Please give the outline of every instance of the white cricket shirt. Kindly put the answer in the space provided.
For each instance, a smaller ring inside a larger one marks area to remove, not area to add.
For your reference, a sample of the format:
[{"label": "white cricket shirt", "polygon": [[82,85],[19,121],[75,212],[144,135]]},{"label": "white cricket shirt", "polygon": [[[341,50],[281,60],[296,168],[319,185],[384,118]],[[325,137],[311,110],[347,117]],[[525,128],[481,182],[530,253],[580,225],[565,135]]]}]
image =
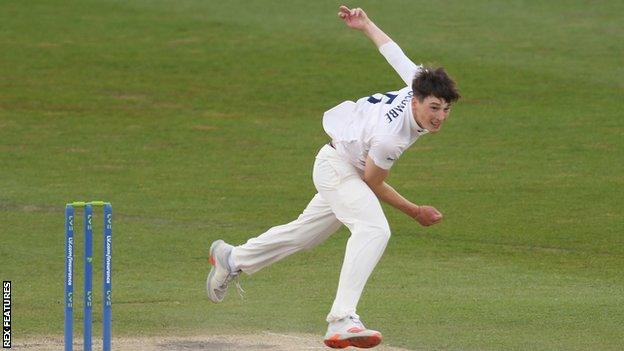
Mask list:
[{"label": "white cricket shirt", "polygon": [[413,116],[411,105],[413,94],[410,86],[414,77],[422,67],[416,65],[407,57],[396,43],[390,42],[383,45],[379,48],[381,53],[408,86],[400,90],[384,93],[377,93],[360,99],[355,102],[351,101],[346,101],[325,112],[323,119],[323,128],[330,137],[335,148],[340,156],[359,169],[364,170],[367,157],[369,155],[378,167],[388,170],[406,149],[410,146],[422,135],[429,132],[417,124]]}]

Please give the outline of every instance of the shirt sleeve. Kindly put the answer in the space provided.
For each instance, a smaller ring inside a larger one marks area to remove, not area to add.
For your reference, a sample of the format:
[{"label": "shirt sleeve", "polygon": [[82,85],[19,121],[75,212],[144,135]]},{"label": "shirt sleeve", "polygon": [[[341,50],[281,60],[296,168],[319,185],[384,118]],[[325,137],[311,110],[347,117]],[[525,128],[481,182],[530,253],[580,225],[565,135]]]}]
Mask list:
[{"label": "shirt sleeve", "polygon": [[385,170],[389,170],[395,162],[399,158],[403,151],[402,145],[398,145],[389,138],[375,138],[372,143],[368,154],[371,158],[375,164],[377,166]]},{"label": "shirt sleeve", "polygon": [[411,86],[413,80],[416,74],[423,67],[417,65],[409,59],[395,42],[391,41],[380,46],[379,49],[380,53],[384,56],[387,61],[400,76],[407,86]]}]

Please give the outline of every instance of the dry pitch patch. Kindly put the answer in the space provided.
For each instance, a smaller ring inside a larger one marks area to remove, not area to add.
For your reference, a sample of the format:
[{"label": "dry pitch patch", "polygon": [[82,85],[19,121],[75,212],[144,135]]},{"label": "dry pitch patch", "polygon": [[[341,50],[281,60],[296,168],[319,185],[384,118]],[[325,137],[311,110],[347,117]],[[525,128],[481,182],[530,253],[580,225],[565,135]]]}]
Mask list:
[{"label": "dry pitch patch", "polygon": [[[262,351],[266,350],[283,351],[310,350],[332,350],[323,344],[321,336],[306,334],[283,334],[267,332],[261,332],[257,334],[229,335],[201,336],[173,338],[154,337],[148,338],[114,338],[112,342],[112,349],[116,351],[163,351],[167,350],[176,351],[232,351],[237,350]],[[57,351],[63,348],[62,337],[57,338],[46,338],[32,339],[22,342],[14,341],[13,346],[14,350],[41,351]],[[382,344],[372,350],[385,351],[409,351],[411,350],[386,346]],[[93,350],[101,350],[101,340],[94,338]],[[82,350],[82,343],[74,343],[74,350]],[[355,348],[348,348],[344,350],[360,350]]]}]

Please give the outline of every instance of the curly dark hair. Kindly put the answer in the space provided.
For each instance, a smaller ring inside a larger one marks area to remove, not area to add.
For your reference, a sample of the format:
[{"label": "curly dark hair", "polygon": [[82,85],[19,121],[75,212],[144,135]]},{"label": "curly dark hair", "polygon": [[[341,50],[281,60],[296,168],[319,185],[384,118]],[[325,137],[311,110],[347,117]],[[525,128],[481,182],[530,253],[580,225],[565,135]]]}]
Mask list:
[{"label": "curly dark hair", "polygon": [[460,97],[456,83],[448,75],[442,67],[434,68],[423,66],[421,70],[415,76],[412,83],[412,89],[415,96],[422,102],[426,97],[431,95],[444,100],[449,103],[457,101]]}]

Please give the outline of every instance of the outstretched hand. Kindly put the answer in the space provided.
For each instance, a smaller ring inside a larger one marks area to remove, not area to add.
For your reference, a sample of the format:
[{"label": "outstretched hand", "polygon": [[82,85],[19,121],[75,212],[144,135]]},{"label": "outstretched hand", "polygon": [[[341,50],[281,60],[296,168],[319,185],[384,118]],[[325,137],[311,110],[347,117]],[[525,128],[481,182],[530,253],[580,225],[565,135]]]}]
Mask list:
[{"label": "outstretched hand", "polygon": [[443,216],[435,207],[423,205],[418,207],[413,216],[413,218],[419,222],[423,226],[430,226],[438,223],[442,220]]},{"label": "outstretched hand", "polygon": [[363,30],[370,21],[368,17],[364,11],[360,8],[349,9],[347,6],[341,5],[339,8],[338,16],[344,21],[347,26],[354,29]]}]

